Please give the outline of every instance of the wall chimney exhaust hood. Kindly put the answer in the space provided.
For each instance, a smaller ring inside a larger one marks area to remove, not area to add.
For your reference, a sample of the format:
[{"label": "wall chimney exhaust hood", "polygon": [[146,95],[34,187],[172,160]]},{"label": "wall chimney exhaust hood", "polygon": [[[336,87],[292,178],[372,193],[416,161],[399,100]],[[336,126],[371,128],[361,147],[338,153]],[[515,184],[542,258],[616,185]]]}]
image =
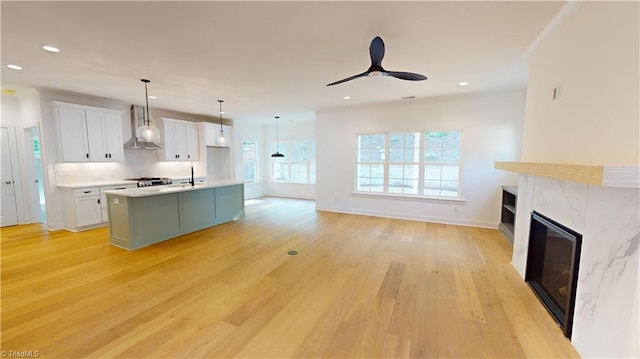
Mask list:
[{"label": "wall chimney exhaust hood", "polygon": [[147,122],[145,120],[145,110],[144,106],[136,105],[131,105],[131,118],[132,138],[125,143],[124,148],[137,149],[156,150],[161,149],[160,145],[152,141],[144,141],[138,139],[142,138],[138,132],[139,128],[144,127]]}]

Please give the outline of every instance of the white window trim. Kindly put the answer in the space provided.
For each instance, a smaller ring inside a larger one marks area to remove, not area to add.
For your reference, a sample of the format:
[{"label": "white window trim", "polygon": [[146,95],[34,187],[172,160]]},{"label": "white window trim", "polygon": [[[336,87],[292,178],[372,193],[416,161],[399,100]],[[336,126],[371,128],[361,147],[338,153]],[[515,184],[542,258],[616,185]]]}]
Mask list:
[{"label": "white window trim", "polygon": [[410,201],[428,202],[453,203],[466,203],[466,199],[462,198],[453,197],[449,198],[445,197],[438,197],[410,194],[387,193],[375,192],[357,192],[355,191],[350,193],[351,195],[356,197],[387,198]]},{"label": "white window trim", "polygon": [[[362,135],[379,135],[383,134],[386,136],[385,151],[385,160],[383,164],[385,175],[383,179],[383,187],[388,190],[389,156],[389,135],[397,133],[420,133],[421,135],[419,154],[421,161],[418,163],[419,167],[419,189],[424,192],[424,167],[427,163],[424,160],[425,142],[424,133],[430,132],[451,131],[459,131],[462,135],[460,147],[461,155],[458,172],[458,197],[430,196],[418,194],[405,194],[384,192],[352,191],[351,194],[356,196],[386,198],[392,198],[408,200],[415,200],[431,202],[456,203],[462,203],[466,202],[462,193],[462,175],[464,144],[464,130],[460,128],[448,128],[450,129],[409,130],[405,130],[378,132],[356,133],[356,139]],[[355,165],[353,171],[353,188],[357,189],[358,173],[358,147],[356,142],[355,151]]]},{"label": "white window trim", "polygon": [[[241,142],[241,146],[244,147],[244,142],[251,142],[255,144],[256,156],[255,165],[256,163],[255,180],[248,183],[261,183],[261,179],[260,170],[261,169],[260,162],[260,152],[259,141],[255,140],[242,140]],[[242,167],[242,171],[244,171],[244,156],[241,156]],[[244,177],[244,173],[242,173],[242,177]]]},{"label": "white window trim", "polygon": [[[270,168],[271,174],[270,172],[269,181],[273,183],[292,185],[310,185],[314,186],[317,185],[317,151],[315,155],[316,160],[296,161],[291,161],[285,155],[285,160],[289,165],[288,172],[289,180],[285,181],[279,181],[274,179],[275,172],[274,169],[274,162],[272,161]],[[295,182],[291,180],[292,175],[292,171],[291,169],[293,164],[302,164],[303,162],[306,166],[307,170],[307,182]],[[304,142],[308,144],[312,143],[312,142],[316,143],[316,152],[317,150],[317,144],[315,139],[301,139],[299,140],[291,140],[275,142],[271,143],[271,151],[274,147],[285,143],[288,144],[288,152],[290,152],[293,143],[300,142]],[[316,164],[316,182],[310,182],[311,178],[311,164],[312,162]],[[290,157],[290,153],[286,155]]]}]

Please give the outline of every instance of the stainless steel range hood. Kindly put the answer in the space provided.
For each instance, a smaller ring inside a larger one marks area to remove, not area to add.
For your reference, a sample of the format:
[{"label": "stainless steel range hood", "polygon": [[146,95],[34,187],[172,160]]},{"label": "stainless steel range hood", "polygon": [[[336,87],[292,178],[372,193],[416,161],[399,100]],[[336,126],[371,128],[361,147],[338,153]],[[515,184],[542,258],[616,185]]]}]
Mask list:
[{"label": "stainless steel range hood", "polygon": [[133,149],[157,150],[161,149],[160,145],[156,143],[152,142],[138,141],[138,128],[145,125],[145,111],[144,106],[136,105],[131,105],[131,120],[132,138],[125,143],[123,147]]}]

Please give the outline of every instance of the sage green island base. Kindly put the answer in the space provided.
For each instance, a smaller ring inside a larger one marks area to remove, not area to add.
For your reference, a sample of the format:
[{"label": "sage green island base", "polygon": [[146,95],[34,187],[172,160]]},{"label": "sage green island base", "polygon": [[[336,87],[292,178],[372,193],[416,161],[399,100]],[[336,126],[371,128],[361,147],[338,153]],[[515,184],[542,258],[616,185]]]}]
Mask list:
[{"label": "sage green island base", "polygon": [[110,244],[129,250],[140,248],[219,224],[231,221],[244,216],[244,182],[226,181],[212,181],[194,185],[188,185],[164,186],[137,188],[106,192],[108,202],[110,237]]}]

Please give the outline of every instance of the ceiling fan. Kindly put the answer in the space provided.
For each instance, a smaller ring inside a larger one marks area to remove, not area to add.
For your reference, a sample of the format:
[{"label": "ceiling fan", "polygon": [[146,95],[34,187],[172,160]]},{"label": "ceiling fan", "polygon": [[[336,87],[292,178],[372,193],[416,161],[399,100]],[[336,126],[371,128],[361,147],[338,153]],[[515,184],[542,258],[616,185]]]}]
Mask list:
[{"label": "ceiling fan", "polygon": [[420,74],[408,72],[388,71],[381,66],[381,63],[385,53],[384,41],[377,35],[372,41],[369,49],[371,60],[371,65],[368,70],[360,74],[349,77],[326,85],[330,86],[342,83],[362,77],[368,77],[391,76],[403,80],[416,81],[427,80],[426,76]]}]

